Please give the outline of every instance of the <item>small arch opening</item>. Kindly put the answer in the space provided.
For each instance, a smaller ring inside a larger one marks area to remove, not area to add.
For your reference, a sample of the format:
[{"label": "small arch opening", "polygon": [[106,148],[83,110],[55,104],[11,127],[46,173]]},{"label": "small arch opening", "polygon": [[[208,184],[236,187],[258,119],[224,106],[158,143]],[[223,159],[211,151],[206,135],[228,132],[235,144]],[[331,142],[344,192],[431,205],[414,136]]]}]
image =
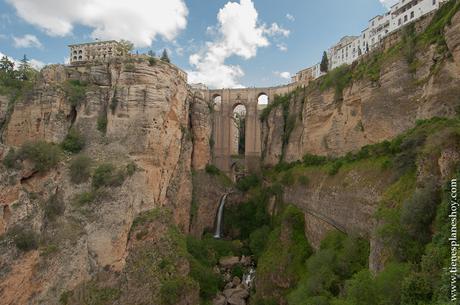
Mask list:
[{"label": "small arch opening", "polygon": [[269,102],[269,98],[267,94],[263,93],[260,93],[257,100],[258,101],[257,105],[258,110],[262,110],[267,107]]},{"label": "small arch opening", "polygon": [[232,128],[232,155],[237,156],[245,156],[245,143],[246,121],[246,115],[247,113],[246,106],[242,104],[239,104],[234,107],[232,117],[233,121]]},{"label": "small arch opening", "polygon": [[219,95],[217,94],[213,96],[212,101],[213,107],[215,111],[220,111],[222,106],[222,97]]}]

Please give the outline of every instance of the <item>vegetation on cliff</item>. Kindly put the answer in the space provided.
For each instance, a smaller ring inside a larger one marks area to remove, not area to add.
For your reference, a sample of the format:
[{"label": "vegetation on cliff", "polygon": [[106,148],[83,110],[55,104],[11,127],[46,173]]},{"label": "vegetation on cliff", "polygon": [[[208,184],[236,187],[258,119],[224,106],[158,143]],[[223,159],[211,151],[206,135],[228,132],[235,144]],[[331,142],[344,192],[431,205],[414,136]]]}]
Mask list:
[{"label": "vegetation on cliff", "polygon": [[[383,240],[385,269],[376,276],[368,270],[369,243],[361,239],[332,232],[322,243],[320,250],[312,255],[303,255],[308,247],[290,251],[289,259],[301,254],[304,258],[295,269],[300,271],[301,277],[282,280],[278,274],[288,274],[282,247],[273,251],[282,243],[274,237],[278,229],[274,228],[264,247],[254,252],[258,258],[258,279],[254,304],[279,304],[281,298],[290,305],[305,304],[346,305],[393,304],[412,305],[445,304],[448,300],[448,291],[445,268],[450,258],[447,242],[450,233],[448,223],[448,188],[428,174],[434,172],[442,149],[458,150],[460,146],[460,119],[435,118],[418,122],[416,127],[392,140],[364,147],[360,151],[338,158],[328,158],[306,154],[303,160],[289,164],[283,163],[264,172],[264,179],[271,181],[272,186],[307,187],[309,182],[319,175],[326,176],[335,175],[342,171],[364,172],[373,167],[392,177],[393,183],[388,186],[375,216],[381,224],[377,235]],[[268,200],[262,200],[259,204],[262,209],[268,209]],[[266,223],[253,231],[265,230]],[[280,228],[285,229],[290,227],[285,223]]]}]

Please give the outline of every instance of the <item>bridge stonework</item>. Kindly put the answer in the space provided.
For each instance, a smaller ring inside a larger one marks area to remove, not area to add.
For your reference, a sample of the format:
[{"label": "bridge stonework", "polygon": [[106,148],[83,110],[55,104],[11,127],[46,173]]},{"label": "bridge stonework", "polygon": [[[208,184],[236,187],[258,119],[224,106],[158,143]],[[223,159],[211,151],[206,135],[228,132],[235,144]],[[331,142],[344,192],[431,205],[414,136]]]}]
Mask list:
[{"label": "bridge stonework", "polygon": [[281,95],[289,93],[297,88],[298,84],[291,84],[285,86],[261,88],[226,89],[210,90],[200,90],[210,105],[213,105],[216,97],[220,97],[221,101],[220,105],[214,105],[213,119],[214,123],[213,128],[212,137],[214,145],[213,148],[213,164],[223,171],[228,173],[232,172],[232,167],[234,163],[232,159],[233,131],[234,133],[233,115],[234,109],[239,105],[244,105],[246,109],[245,132],[245,144],[244,165],[250,171],[257,171],[260,167],[262,147],[262,128],[260,120],[260,116],[261,110],[258,106],[258,100],[260,96],[264,94],[268,96],[268,104],[274,101],[276,95]]}]

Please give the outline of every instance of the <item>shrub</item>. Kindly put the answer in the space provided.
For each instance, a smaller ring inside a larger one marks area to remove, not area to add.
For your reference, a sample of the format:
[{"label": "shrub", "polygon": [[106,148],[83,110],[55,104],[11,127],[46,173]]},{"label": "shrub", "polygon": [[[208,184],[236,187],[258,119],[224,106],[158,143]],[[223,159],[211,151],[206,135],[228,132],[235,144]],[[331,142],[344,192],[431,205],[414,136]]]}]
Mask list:
[{"label": "shrub", "polygon": [[125,176],[122,171],[117,171],[113,165],[109,163],[104,163],[106,164],[102,164],[95,169],[93,176],[92,184],[95,189],[102,187],[115,186],[113,187],[119,186],[124,182]]},{"label": "shrub", "polygon": [[160,294],[162,305],[174,305],[178,304],[181,297],[187,288],[192,286],[193,284],[190,279],[179,277],[178,278],[170,279],[162,283],[160,290]]},{"label": "shrub", "polygon": [[70,168],[70,177],[72,182],[78,184],[85,182],[90,178],[91,174],[90,169],[91,163],[91,159],[85,155],[81,155],[76,157],[71,161]]},{"label": "shrub", "polygon": [[119,102],[117,98],[115,97],[113,97],[110,104],[110,109],[112,113],[113,115],[117,107]]},{"label": "shrub", "polygon": [[336,175],[339,171],[340,169],[343,165],[343,161],[339,160],[338,160],[333,163],[332,163],[331,167],[328,172],[329,175],[332,176]]},{"label": "shrub", "polygon": [[209,301],[219,292],[223,285],[223,281],[221,277],[213,271],[212,267],[206,266],[202,264],[195,259],[192,258],[190,261],[190,277],[194,279],[199,284],[200,290],[200,297],[205,300]]},{"label": "shrub", "polygon": [[309,178],[307,176],[303,175],[302,175],[298,177],[298,183],[303,186],[307,186],[309,182]]},{"label": "shrub", "polygon": [[52,195],[46,203],[45,205],[44,212],[45,217],[50,221],[55,221],[56,217],[62,215],[65,209],[64,203],[60,200],[59,199],[57,194],[53,195]]},{"label": "shrub", "polygon": [[261,181],[259,177],[257,175],[253,174],[252,175],[246,176],[241,179],[237,182],[236,188],[241,191],[246,192],[250,189],[259,185]]},{"label": "shrub", "polygon": [[264,252],[268,237],[270,233],[270,228],[266,225],[252,232],[249,237],[249,248],[256,258],[260,257],[263,253]]},{"label": "shrub", "polygon": [[422,188],[416,190],[412,197],[404,203],[401,212],[401,224],[413,238],[418,240],[423,243],[429,242],[431,235],[430,227],[436,215],[436,207],[441,200],[439,191],[434,181],[430,181]]},{"label": "shrub", "polygon": [[211,175],[216,175],[220,174],[220,170],[215,166],[211,164],[207,164],[205,168],[206,173],[207,173]]},{"label": "shrub", "polygon": [[65,90],[67,98],[71,104],[73,106],[77,106],[85,99],[87,87],[87,83],[79,81],[80,80],[69,80],[65,85]]},{"label": "shrub", "polygon": [[292,186],[294,184],[295,180],[295,178],[292,172],[293,171],[288,171],[286,172],[285,172],[281,179],[281,183],[285,186]]},{"label": "shrub", "polygon": [[157,61],[156,58],[152,57],[149,57],[148,62],[149,62],[149,66],[153,66],[156,65]]},{"label": "shrub", "polygon": [[16,169],[19,168],[18,159],[17,154],[14,148],[11,148],[5,157],[2,162],[3,162],[4,166],[11,169],[16,168]]},{"label": "shrub", "polygon": [[323,156],[318,156],[309,154],[305,154],[303,158],[303,164],[306,166],[313,166],[322,165],[326,163],[327,162],[327,158]]},{"label": "shrub", "polygon": [[97,120],[97,130],[103,133],[106,133],[107,129],[108,119],[106,114],[102,114],[104,115],[100,115]]},{"label": "shrub", "polygon": [[37,141],[35,142],[28,142],[23,145],[18,152],[18,158],[23,160],[28,159],[34,163],[34,169],[40,172],[44,172],[50,169],[55,166],[60,161],[61,151],[58,146],[42,141]]},{"label": "shrub", "polygon": [[14,235],[14,240],[15,246],[20,250],[26,252],[32,250],[34,250],[38,248],[38,237],[34,232],[27,230],[23,230]]},{"label": "shrub", "polygon": [[75,129],[71,129],[64,140],[61,144],[61,147],[66,151],[73,153],[77,153],[81,151],[84,148],[85,144],[85,139],[83,135]]},{"label": "shrub", "polygon": [[78,206],[83,206],[87,204],[91,203],[96,200],[98,196],[98,192],[96,191],[90,191],[88,192],[84,192],[76,195],[73,200],[74,204]]},{"label": "shrub", "polygon": [[133,176],[137,169],[136,163],[132,162],[131,162],[127,164],[126,168],[126,172],[128,176]]}]

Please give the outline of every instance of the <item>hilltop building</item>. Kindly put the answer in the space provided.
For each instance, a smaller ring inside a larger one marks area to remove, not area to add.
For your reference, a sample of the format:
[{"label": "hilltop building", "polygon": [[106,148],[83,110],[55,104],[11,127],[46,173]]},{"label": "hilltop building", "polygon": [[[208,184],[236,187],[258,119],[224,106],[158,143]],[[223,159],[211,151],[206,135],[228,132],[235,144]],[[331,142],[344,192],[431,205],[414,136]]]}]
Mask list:
[{"label": "hilltop building", "polygon": [[[376,16],[370,20],[367,28],[363,30],[359,36],[345,36],[336,44],[331,47],[327,52],[330,70],[345,64],[351,64],[357,60],[363,55],[380,46],[383,39],[391,33],[401,29],[401,28],[438,9],[448,0],[401,0],[392,6],[389,11],[382,15]],[[309,82],[321,76],[322,74],[319,69],[319,63],[311,67],[300,71],[292,78],[292,82],[307,86]]]},{"label": "hilltop building", "polygon": [[89,61],[99,60],[103,60],[115,57],[121,55],[121,53],[118,42],[114,40],[108,41],[99,41],[87,43],[69,45],[70,51],[70,64]]}]

